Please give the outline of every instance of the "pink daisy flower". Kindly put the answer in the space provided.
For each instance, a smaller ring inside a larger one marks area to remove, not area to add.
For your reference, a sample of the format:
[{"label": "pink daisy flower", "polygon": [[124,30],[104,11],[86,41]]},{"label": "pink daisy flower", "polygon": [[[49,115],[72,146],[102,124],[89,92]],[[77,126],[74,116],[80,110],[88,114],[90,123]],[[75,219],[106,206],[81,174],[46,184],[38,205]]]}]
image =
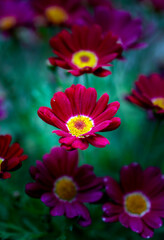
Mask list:
[{"label": "pink daisy flower", "polygon": [[99,190],[103,187],[103,183],[102,178],[97,178],[93,172],[93,167],[89,165],[83,165],[80,167],[78,167],[78,154],[77,150],[69,152],[62,148],[56,147],[51,150],[50,154],[45,154],[43,157],[43,162],[37,160],[36,167],[31,167],[30,170],[31,175],[35,182],[26,184],[26,193],[30,196],[34,198],[40,198],[43,203],[50,208],[50,214],[53,216],[60,216],[64,215],[68,218],[72,218],[79,217],[78,223],[83,227],[87,226],[91,224],[91,220],[89,212],[84,203],[90,203],[98,201],[102,196],[102,192]]},{"label": "pink daisy flower", "polygon": [[96,133],[96,132],[100,132],[111,131],[119,127],[120,123],[120,118],[114,117],[120,105],[119,102],[115,102],[108,104],[109,98],[108,94],[103,94],[97,102],[97,93],[94,88],[90,88],[86,89],[83,85],[77,84],[79,85],[73,85],[69,88],[66,89],[64,93],[60,92],[55,93],[51,101],[51,105],[52,109],[47,107],[39,107],[38,114],[41,119],[47,123],[52,125],[62,130],[58,130],[52,131],[59,136],[61,136],[60,140],[61,146],[69,150],[76,149],[78,148],[82,150],[87,149],[90,144],[96,147],[104,147],[110,142],[106,138]]},{"label": "pink daisy flower", "polygon": [[129,228],[133,231],[140,234],[144,238],[148,238],[152,237],[154,233],[154,229],[161,227],[163,223],[161,219],[164,217],[164,178],[159,168],[153,167],[149,167],[143,171],[138,163],[133,163],[129,165],[122,167],[120,177],[120,184],[110,177],[105,177],[104,181],[106,188],[106,192],[111,200],[103,205],[103,210],[104,214],[102,218],[104,222],[114,222],[119,221],[124,227]]}]

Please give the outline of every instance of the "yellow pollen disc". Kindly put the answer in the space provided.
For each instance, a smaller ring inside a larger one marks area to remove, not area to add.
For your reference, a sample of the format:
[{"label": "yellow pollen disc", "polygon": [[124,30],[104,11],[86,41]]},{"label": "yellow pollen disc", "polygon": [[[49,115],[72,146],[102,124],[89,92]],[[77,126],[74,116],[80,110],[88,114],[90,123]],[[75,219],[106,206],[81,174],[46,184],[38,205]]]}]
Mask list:
[{"label": "yellow pollen disc", "polygon": [[80,50],[82,51],[75,52],[72,57],[72,63],[77,66],[77,67],[81,69],[86,67],[90,67],[93,68],[97,65],[98,59],[95,53],[90,51],[84,50]]},{"label": "yellow pollen disc", "polygon": [[68,19],[68,15],[66,11],[62,8],[58,6],[52,6],[47,8],[45,13],[48,20],[53,23],[55,24],[59,24],[63,23]]},{"label": "yellow pollen disc", "polygon": [[72,180],[71,178],[67,177],[63,177],[61,178],[56,181],[54,191],[57,196],[62,200],[69,201],[73,200],[76,196],[77,192],[77,188],[75,184]]},{"label": "yellow pollen disc", "polygon": [[0,157],[0,172],[1,170],[1,165],[4,160],[4,159]]},{"label": "yellow pollen disc", "polygon": [[78,116],[71,117],[67,122],[67,124],[66,124],[69,131],[72,135],[78,137],[83,137],[80,135],[82,135],[89,132],[93,127],[94,125],[94,123],[92,119],[86,116],[82,115],[78,115]]},{"label": "yellow pollen disc", "polygon": [[16,21],[15,17],[9,16],[10,17],[5,17],[1,19],[0,20],[0,29],[4,30],[8,30],[13,27],[16,23]]},{"label": "yellow pollen disc", "polygon": [[156,98],[152,100],[152,103],[157,106],[164,110],[164,98],[160,97],[158,98]]},{"label": "yellow pollen disc", "polygon": [[124,204],[126,212],[130,214],[130,215],[137,216],[142,216],[147,212],[149,211],[150,205],[150,204],[147,198],[141,193],[131,193],[133,194],[129,194],[125,197],[125,201]]}]

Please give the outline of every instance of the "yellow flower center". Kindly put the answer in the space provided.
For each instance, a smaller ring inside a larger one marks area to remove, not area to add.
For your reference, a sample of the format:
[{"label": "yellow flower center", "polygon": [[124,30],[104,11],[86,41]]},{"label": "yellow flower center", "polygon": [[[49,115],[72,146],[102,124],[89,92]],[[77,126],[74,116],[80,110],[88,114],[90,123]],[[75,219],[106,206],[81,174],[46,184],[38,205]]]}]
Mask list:
[{"label": "yellow flower center", "polygon": [[158,98],[154,98],[152,101],[153,104],[159,107],[164,110],[164,98],[160,97]]},{"label": "yellow flower center", "polygon": [[148,199],[141,193],[136,192],[134,193],[133,193],[126,195],[124,203],[124,206],[127,213],[133,216],[142,216],[149,211],[150,207],[150,203]]},{"label": "yellow flower center", "polygon": [[58,6],[52,6],[47,8],[45,13],[48,20],[53,23],[55,24],[59,24],[63,23],[68,19],[68,15],[66,11],[62,8]]},{"label": "yellow flower center", "polygon": [[11,16],[7,16],[9,17],[5,17],[1,19],[0,20],[0,29],[4,30],[8,30],[13,27],[16,23],[16,21],[15,17]]},{"label": "yellow flower center", "polygon": [[81,50],[79,51],[74,53],[72,57],[72,63],[77,66],[77,67],[81,69],[84,68],[89,67],[93,68],[97,65],[98,59],[95,53],[94,53],[90,51],[85,50]]},{"label": "yellow flower center", "polygon": [[94,124],[93,120],[90,118],[86,116],[82,115],[78,115],[78,116],[71,117],[67,122],[67,124],[66,124],[69,131],[72,135],[80,138],[81,137],[83,136],[80,136],[88,132],[93,128]]},{"label": "yellow flower center", "polygon": [[73,200],[76,196],[77,192],[77,188],[75,184],[72,180],[71,178],[64,176],[66,177],[63,177],[57,180],[55,184],[54,191],[57,196],[62,200],[69,201]]},{"label": "yellow flower center", "polygon": [[0,157],[0,172],[1,170],[1,165],[4,160],[4,159]]}]

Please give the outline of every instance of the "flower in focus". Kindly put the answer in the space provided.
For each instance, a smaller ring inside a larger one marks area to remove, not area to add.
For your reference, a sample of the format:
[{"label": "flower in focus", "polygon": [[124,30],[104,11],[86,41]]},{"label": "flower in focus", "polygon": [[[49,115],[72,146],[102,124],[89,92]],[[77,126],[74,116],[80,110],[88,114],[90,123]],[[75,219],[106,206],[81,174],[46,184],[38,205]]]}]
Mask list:
[{"label": "flower in focus", "polygon": [[121,45],[116,41],[118,41],[117,37],[113,36],[112,33],[107,33],[106,36],[102,36],[102,32],[100,27],[94,24],[91,29],[89,26],[73,26],[71,34],[66,30],[64,30],[50,40],[50,44],[53,49],[53,52],[58,56],[48,59],[52,65],[61,67],[69,70],[69,72],[76,76],[79,76],[85,73],[92,73],[97,76],[101,77],[105,77],[111,73],[109,70],[101,68],[104,66],[112,66],[108,63],[117,57],[121,55],[122,49]]},{"label": "flower in focus", "polygon": [[82,150],[87,149],[90,144],[96,147],[104,147],[110,142],[106,138],[96,133],[97,132],[111,131],[119,127],[120,123],[120,118],[114,117],[120,105],[119,102],[113,102],[108,104],[109,99],[109,95],[107,93],[103,94],[97,102],[97,93],[94,88],[90,88],[86,89],[83,85],[77,84],[79,85],[73,85],[69,88],[66,89],[64,93],[60,92],[55,93],[51,101],[51,105],[52,109],[47,107],[39,107],[38,114],[41,119],[47,123],[52,125],[62,130],[58,130],[52,131],[59,136],[61,136],[60,140],[61,146],[69,150],[76,149],[78,148]]},{"label": "flower in focus", "polygon": [[101,7],[96,7],[95,10],[94,22],[102,27],[102,29],[105,34],[109,32],[109,31],[116,35],[118,37],[119,41],[122,45],[123,49],[126,50],[134,48],[140,48],[144,46],[146,45],[144,44],[139,42],[142,36],[143,31],[142,30],[142,24],[141,19],[137,18],[138,19],[133,19],[130,13],[126,11],[114,9],[113,8]]},{"label": "flower in focus", "polygon": [[53,25],[59,25],[70,26],[73,24],[78,23],[82,21],[83,23],[83,18],[87,17],[88,15],[87,11],[85,9],[82,5],[79,0],[66,0],[68,1],[62,0],[32,0],[31,3],[34,10],[38,18],[43,18],[47,22]]},{"label": "flower in focus", "polygon": [[28,183],[26,186],[26,193],[30,196],[34,198],[41,198],[41,200],[46,206],[50,207],[50,214],[53,216],[60,216],[64,215],[69,218],[79,217],[78,223],[83,227],[87,226],[91,224],[91,220],[89,212],[83,203],[90,203],[98,201],[102,196],[102,192],[99,190],[103,187],[103,183],[102,178],[97,178],[93,172],[93,167],[89,165],[83,165],[80,167],[78,167],[78,154],[77,150],[69,152],[62,148],[58,147],[54,147],[49,154],[45,154],[43,157],[43,162],[39,161],[36,162],[36,167],[31,167],[30,171],[32,178],[36,181],[33,183]]},{"label": "flower in focus", "polygon": [[2,179],[6,179],[11,177],[10,171],[14,171],[21,167],[23,161],[27,159],[27,155],[21,155],[23,154],[23,150],[18,143],[13,143],[15,144],[10,145],[12,137],[9,135],[0,135],[0,178]]},{"label": "flower in focus", "polygon": [[18,27],[22,27],[23,26],[28,27],[32,26],[33,22],[33,18],[34,16],[32,11],[28,3],[28,2],[17,0],[6,0],[4,1],[0,1],[0,30],[6,32],[10,31]]},{"label": "flower in focus", "polygon": [[163,117],[164,115],[164,79],[161,78],[160,75],[156,74],[153,74],[148,77],[143,75],[141,75],[138,80],[138,81],[135,82],[136,87],[137,88],[132,90],[132,94],[128,96],[126,96],[126,99],[132,103],[137,105],[147,110],[150,110],[153,115],[157,117]]},{"label": "flower in focus", "polygon": [[133,163],[128,166],[122,167],[120,177],[120,183],[118,184],[115,180],[110,177],[105,177],[104,180],[106,188],[106,191],[112,202],[108,202],[103,205],[103,221],[108,222],[114,222],[119,221],[124,227],[129,228],[133,231],[138,233],[144,238],[148,238],[153,237],[154,229],[158,228],[162,226],[162,220],[160,219],[164,217],[164,179],[159,168],[153,167],[149,167],[143,171],[138,163]]},{"label": "flower in focus", "polygon": [[0,120],[4,120],[2,119],[6,118],[7,113],[6,112],[4,104],[4,99],[0,97]]}]

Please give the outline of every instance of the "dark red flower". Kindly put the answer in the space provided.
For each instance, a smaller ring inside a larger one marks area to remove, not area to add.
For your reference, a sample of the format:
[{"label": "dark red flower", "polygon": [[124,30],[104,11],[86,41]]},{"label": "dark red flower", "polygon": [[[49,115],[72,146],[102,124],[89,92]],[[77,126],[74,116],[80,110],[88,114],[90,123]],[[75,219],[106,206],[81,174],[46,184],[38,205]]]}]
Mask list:
[{"label": "dark red flower", "polygon": [[104,66],[111,66],[109,63],[117,57],[121,55],[122,49],[121,45],[117,43],[118,39],[117,37],[112,35],[112,33],[108,33],[103,37],[101,29],[98,25],[93,25],[91,29],[89,26],[73,26],[71,33],[66,30],[64,30],[50,40],[50,44],[53,49],[53,52],[58,56],[49,59],[52,65],[61,67],[69,70],[69,72],[76,76],[79,76],[85,73],[92,73],[97,76],[101,77],[105,77],[111,73],[109,70],[101,68]]},{"label": "dark red flower", "polygon": [[134,48],[140,48],[145,46],[146,44],[140,42],[143,33],[142,26],[142,22],[140,18],[133,19],[130,13],[126,11],[114,9],[115,8],[103,7],[96,7],[95,10],[94,22],[102,27],[103,33],[108,33],[109,31],[116,35],[118,38],[124,50],[126,50]]},{"label": "dark red flower", "polygon": [[133,163],[128,166],[122,167],[120,177],[120,183],[117,183],[113,178],[109,177],[104,177],[104,182],[106,186],[106,191],[111,201],[104,204],[103,207],[104,214],[103,221],[108,222],[114,222],[119,221],[124,227],[129,228],[133,231],[138,233],[144,238],[148,238],[152,237],[154,233],[154,229],[159,228],[163,225],[161,218],[164,218],[164,178],[159,168],[153,167],[148,167],[143,171],[138,163]]},{"label": "dark red flower", "polygon": [[22,27],[23,26],[28,27],[33,25],[33,18],[34,16],[32,11],[28,3],[28,2],[17,0],[3,0],[5,1],[0,1],[0,30],[3,31],[10,31],[18,27]]},{"label": "dark red flower", "polygon": [[119,127],[120,123],[120,118],[114,117],[120,105],[119,102],[115,102],[108,104],[109,98],[108,94],[103,94],[97,102],[97,93],[94,88],[90,88],[86,89],[83,85],[77,84],[79,85],[73,85],[69,88],[66,89],[64,93],[60,92],[55,93],[51,101],[51,105],[52,109],[47,107],[39,107],[38,114],[41,119],[47,123],[52,125],[62,130],[58,130],[52,131],[59,136],[61,136],[60,140],[61,146],[69,150],[80,148],[81,150],[88,149],[89,143],[96,147],[105,147],[109,142],[107,138],[95,133],[100,132],[111,131]]},{"label": "dark red flower", "polygon": [[9,135],[0,135],[0,178],[6,179],[11,177],[10,171],[14,171],[21,167],[22,163],[26,158],[27,160],[27,155],[21,155],[23,154],[23,150],[18,143],[13,143],[15,144],[10,145],[12,137]]},{"label": "dark red flower", "polygon": [[135,82],[136,89],[134,89],[132,90],[132,94],[128,96],[126,96],[126,99],[132,103],[137,105],[147,110],[151,110],[154,115],[157,116],[164,117],[164,79],[161,78],[160,75],[156,74],[153,74],[148,77],[143,75],[141,75],[138,80],[138,81]]},{"label": "dark red flower", "polygon": [[87,11],[85,9],[82,5],[79,0],[45,0],[31,0],[31,3],[38,18],[43,18],[46,22],[51,24],[54,25],[59,25],[70,26],[73,24],[78,23],[83,20],[83,17],[85,20],[86,15],[88,15]]},{"label": "dark red flower", "polygon": [[84,203],[90,203],[98,201],[102,196],[102,192],[100,191],[103,186],[102,178],[98,178],[93,172],[93,167],[89,165],[83,165],[80,167],[78,167],[78,154],[77,150],[69,152],[62,148],[56,147],[51,150],[50,154],[45,154],[43,157],[43,162],[39,161],[36,162],[36,167],[31,167],[30,171],[32,178],[36,181],[33,183],[28,183],[26,186],[26,193],[30,196],[34,198],[41,198],[41,200],[46,206],[50,207],[50,214],[53,216],[60,216],[64,215],[68,218],[72,218],[79,217],[78,223],[83,227],[87,226],[91,224],[91,220],[89,212]]}]

